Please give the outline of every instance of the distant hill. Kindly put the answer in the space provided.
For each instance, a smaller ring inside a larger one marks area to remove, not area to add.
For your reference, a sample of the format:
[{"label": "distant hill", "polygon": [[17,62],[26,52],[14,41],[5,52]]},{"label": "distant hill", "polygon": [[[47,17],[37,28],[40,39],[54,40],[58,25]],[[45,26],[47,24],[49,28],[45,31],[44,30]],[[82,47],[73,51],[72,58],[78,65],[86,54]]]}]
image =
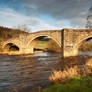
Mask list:
[{"label": "distant hill", "polygon": [[28,34],[28,33],[18,29],[13,29],[0,26],[0,43],[2,41],[10,38],[19,36],[21,34]]}]

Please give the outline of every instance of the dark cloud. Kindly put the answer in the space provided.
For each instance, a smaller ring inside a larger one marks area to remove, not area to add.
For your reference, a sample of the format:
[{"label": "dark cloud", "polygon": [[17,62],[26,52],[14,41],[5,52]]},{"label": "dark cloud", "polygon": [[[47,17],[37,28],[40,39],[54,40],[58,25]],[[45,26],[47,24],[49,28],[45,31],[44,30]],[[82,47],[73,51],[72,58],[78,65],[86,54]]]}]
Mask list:
[{"label": "dark cloud", "polygon": [[[84,19],[86,19],[88,12],[88,11],[92,4],[92,0],[25,0],[22,2],[25,6],[26,4],[26,9],[28,9],[31,13],[39,15],[41,14],[46,15],[48,15],[53,16],[51,17],[61,20],[59,19],[63,20],[61,19],[65,20],[63,19],[70,21],[71,25],[78,24],[76,25],[83,23],[84,26],[83,20],[84,22]],[[32,8],[33,5],[33,10]]]},{"label": "dark cloud", "polygon": [[75,16],[80,16],[80,13],[88,10],[89,9],[92,2],[91,0],[24,0],[24,2],[22,3],[27,4],[25,5],[29,7],[26,8],[31,8],[29,6],[33,6],[32,5],[37,8],[35,9],[38,11],[40,12],[38,13],[48,14],[52,16],[59,17],[60,16],[66,18],[71,18]]}]

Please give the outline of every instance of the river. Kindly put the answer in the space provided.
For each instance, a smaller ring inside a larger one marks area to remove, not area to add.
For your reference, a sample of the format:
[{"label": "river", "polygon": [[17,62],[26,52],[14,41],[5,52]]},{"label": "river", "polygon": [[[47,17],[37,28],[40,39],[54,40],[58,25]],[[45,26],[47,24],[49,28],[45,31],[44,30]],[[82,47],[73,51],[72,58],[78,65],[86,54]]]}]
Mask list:
[{"label": "river", "polygon": [[39,87],[43,87],[43,88],[49,85],[50,85],[49,78],[50,74],[51,76],[52,70],[57,69],[59,68],[60,64],[59,64],[61,60],[61,56],[60,54],[52,53],[40,53],[38,54],[32,55],[28,55],[12,56],[4,55],[0,55],[0,92],[35,92],[33,91],[38,90]]},{"label": "river", "polygon": [[[51,86],[50,80],[49,82],[49,77],[52,73],[53,70],[57,70],[61,68],[61,54],[57,53],[49,53],[45,52],[47,53],[40,53],[32,55],[21,55],[17,56],[11,55],[13,56],[4,55],[0,55],[0,92],[38,92],[38,91],[40,88],[49,87],[50,84]],[[88,55],[92,56],[92,53],[88,52],[89,53],[84,53],[80,52],[80,56],[84,55]]]}]

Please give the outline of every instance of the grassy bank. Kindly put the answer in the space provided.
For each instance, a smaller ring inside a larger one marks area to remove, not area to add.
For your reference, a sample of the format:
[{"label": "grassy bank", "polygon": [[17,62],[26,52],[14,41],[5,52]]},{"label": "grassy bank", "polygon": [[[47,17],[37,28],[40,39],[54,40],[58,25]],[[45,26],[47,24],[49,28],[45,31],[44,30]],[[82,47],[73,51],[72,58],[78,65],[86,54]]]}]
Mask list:
[{"label": "grassy bank", "polygon": [[92,92],[92,77],[91,76],[87,77],[83,77],[79,76],[77,77],[76,77],[72,79],[68,80],[69,81],[65,84],[56,84],[45,90],[41,91],[42,92]]}]

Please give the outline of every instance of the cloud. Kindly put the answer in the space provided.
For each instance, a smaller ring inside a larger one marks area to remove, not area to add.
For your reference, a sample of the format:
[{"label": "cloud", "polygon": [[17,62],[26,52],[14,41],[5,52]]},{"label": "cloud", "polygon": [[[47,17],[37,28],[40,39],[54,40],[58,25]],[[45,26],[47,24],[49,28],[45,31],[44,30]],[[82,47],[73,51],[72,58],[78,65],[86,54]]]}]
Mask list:
[{"label": "cloud", "polygon": [[60,20],[58,21],[57,21],[56,25],[62,27],[66,25],[65,21],[61,20]]},{"label": "cloud", "polygon": [[[26,6],[27,6],[29,7],[25,7],[27,8],[32,12],[34,13],[32,14],[37,14],[37,15],[41,14],[45,15],[49,15],[58,20],[68,20],[70,22],[71,26],[74,26],[74,24],[78,26],[85,26],[83,22],[82,21],[87,17],[88,11],[90,7],[92,4],[92,0],[24,0],[24,5],[26,2]],[[34,5],[35,7],[36,5],[36,9],[35,12],[30,9],[30,4]],[[80,25],[81,24],[83,25]]]},{"label": "cloud", "polygon": [[[81,28],[85,27],[86,18],[88,14],[89,9],[92,5],[92,0],[19,0],[21,1],[17,0],[3,0],[6,1],[15,4],[14,1],[15,3],[16,1],[16,5],[11,5],[13,6],[11,7],[16,10],[17,9],[19,13],[19,10],[23,13],[27,15],[22,15],[18,13],[17,13],[14,11],[17,15],[13,15],[14,18],[14,16],[17,17],[20,24],[21,23],[25,23],[26,20],[31,26],[37,26],[35,27],[42,26],[43,23],[45,27],[46,26],[53,28],[57,28],[58,27],[58,21],[60,26],[61,24],[64,25],[60,27],[68,27],[65,25],[69,25],[65,22],[68,21],[71,28],[72,26],[73,28],[77,27],[81,27]],[[34,16],[39,16],[41,15],[45,16],[48,15],[54,19],[56,20],[56,25],[57,27],[54,27],[51,23],[50,25],[44,22],[44,20],[39,19],[36,17]],[[15,20],[14,19],[10,19],[14,21],[15,21],[16,19],[15,17]],[[60,25],[60,21],[64,22],[63,23],[63,24],[61,23]],[[9,4],[8,6],[10,8],[11,8]],[[5,6],[7,4],[6,2]],[[28,17],[31,16],[30,18]],[[12,18],[12,16],[10,17]],[[21,18],[22,16],[22,20]]]},{"label": "cloud", "polygon": [[14,9],[7,8],[2,11],[0,11],[0,18],[1,22],[0,20],[0,25],[2,25],[10,27],[14,27],[20,25],[24,25],[24,24],[31,28],[33,32],[34,31],[42,30],[45,29],[43,30],[48,29],[56,29],[58,28],[52,25],[50,25],[46,23],[42,20],[38,18],[30,16],[25,15],[21,13],[19,13],[13,10]]},{"label": "cloud", "polygon": [[86,18],[77,17],[73,19],[71,19],[71,25],[76,28],[82,28],[80,27],[85,28],[87,20],[86,19]]}]

